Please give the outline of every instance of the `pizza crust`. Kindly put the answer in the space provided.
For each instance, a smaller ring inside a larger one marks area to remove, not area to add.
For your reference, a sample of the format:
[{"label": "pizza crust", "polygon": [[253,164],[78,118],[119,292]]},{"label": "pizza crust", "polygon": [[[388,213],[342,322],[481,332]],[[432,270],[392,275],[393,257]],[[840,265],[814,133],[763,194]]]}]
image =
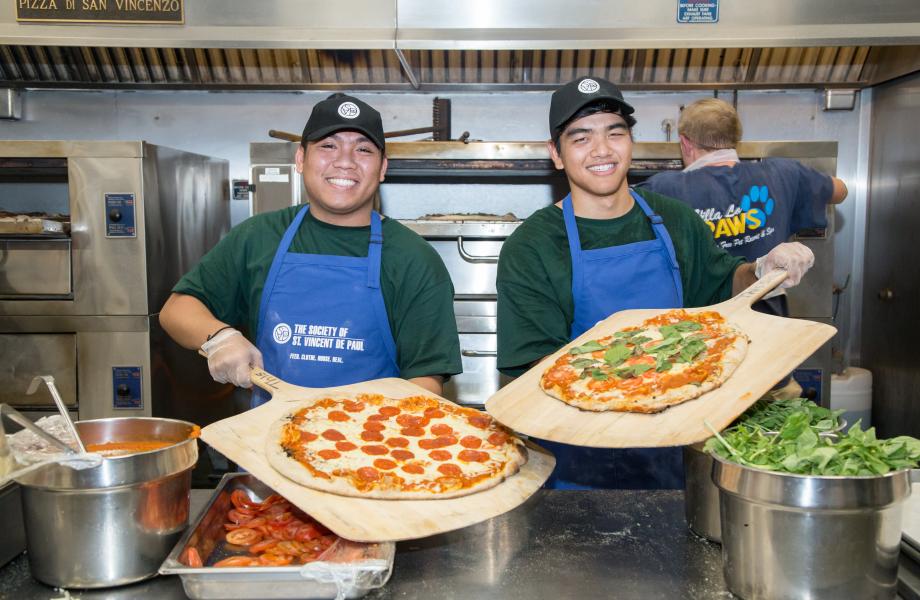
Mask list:
[{"label": "pizza crust", "polygon": [[[462,497],[492,488],[516,473],[527,461],[527,452],[522,441],[509,432],[509,440],[502,448],[501,456],[505,461],[500,471],[478,480],[467,486],[443,490],[399,490],[398,483],[391,475],[399,475],[393,471],[384,472],[383,476],[372,488],[365,490],[358,489],[352,484],[350,476],[332,476],[328,479],[314,474],[285,450],[280,442],[286,426],[290,423],[291,417],[302,409],[314,405],[314,400],[299,405],[272,425],[267,435],[265,451],[268,462],[275,470],[287,478],[307,488],[344,496],[385,500],[432,500]],[[368,456],[354,451],[369,467],[376,456]],[[495,424],[484,433],[484,437],[495,431],[505,431],[500,425]],[[348,439],[360,446],[363,442],[359,439]],[[433,470],[433,478],[443,477]],[[445,423],[452,424],[452,420],[444,419]],[[331,421],[325,425],[336,426]],[[490,452],[500,452],[490,448]],[[425,462],[437,464],[430,460]]]},{"label": "pizza crust", "polygon": [[[574,391],[574,388],[585,387],[581,379],[567,386],[548,376],[553,369],[559,369],[560,362],[568,359],[569,355],[562,355],[541,377],[540,385],[547,394],[565,403],[583,410],[599,412],[621,412],[654,413],[661,412],[669,407],[695,399],[720,386],[733,374],[745,357],[750,340],[738,327],[723,321],[719,326],[721,337],[732,337],[732,342],[722,350],[722,354],[713,371],[705,380],[697,384],[691,383],[643,396],[628,397],[620,390],[596,392]],[[692,318],[694,314],[683,311],[673,311],[680,318]],[[710,312],[709,315],[715,315],[721,320],[720,314]],[[569,366],[572,371],[576,370]]]}]

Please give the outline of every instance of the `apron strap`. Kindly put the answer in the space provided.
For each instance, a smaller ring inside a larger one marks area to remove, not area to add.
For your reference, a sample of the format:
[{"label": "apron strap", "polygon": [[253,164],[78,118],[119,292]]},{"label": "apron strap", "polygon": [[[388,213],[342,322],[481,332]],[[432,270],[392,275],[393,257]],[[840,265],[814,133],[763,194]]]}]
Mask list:
[{"label": "apron strap", "polygon": [[380,216],[376,211],[372,211],[371,215],[370,232],[370,236],[368,248],[368,265],[367,286],[377,290],[380,286],[380,276],[381,262],[383,238],[381,220]]},{"label": "apron strap", "polygon": [[634,190],[630,189],[631,194],[648,219],[655,235],[658,239],[662,241],[667,251],[671,267],[672,275],[676,286],[681,307],[683,304],[682,283],[680,275],[680,270],[672,240],[664,224],[662,217],[654,212],[643,198]]},{"label": "apron strap", "polygon": [[283,261],[283,257],[287,252],[304,218],[309,210],[309,203],[299,210],[291,224],[285,232],[279,244],[264,284],[261,296],[256,337],[262,331],[269,298],[277,280]]},{"label": "apron strap", "polygon": [[574,298],[577,294],[576,290],[578,290],[583,282],[584,276],[583,263],[581,259],[581,246],[574,209],[570,193],[563,200],[562,205],[564,221],[571,259],[572,269],[572,282],[571,287]]}]

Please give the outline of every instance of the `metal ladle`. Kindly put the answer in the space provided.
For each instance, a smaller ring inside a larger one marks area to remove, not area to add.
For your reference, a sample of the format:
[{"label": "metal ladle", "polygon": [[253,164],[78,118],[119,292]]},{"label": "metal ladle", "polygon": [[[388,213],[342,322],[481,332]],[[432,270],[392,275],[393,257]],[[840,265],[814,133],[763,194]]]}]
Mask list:
[{"label": "metal ladle", "polygon": [[71,419],[67,408],[58,392],[54,383],[54,378],[48,374],[43,376],[35,376],[31,382],[27,390],[26,394],[31,395],[36,392],[42,381],[46,384],[55,403],[63,419],[77,446],[78,450],[81,454],[85,454],[86,450],[82,442],[78,432]]}]

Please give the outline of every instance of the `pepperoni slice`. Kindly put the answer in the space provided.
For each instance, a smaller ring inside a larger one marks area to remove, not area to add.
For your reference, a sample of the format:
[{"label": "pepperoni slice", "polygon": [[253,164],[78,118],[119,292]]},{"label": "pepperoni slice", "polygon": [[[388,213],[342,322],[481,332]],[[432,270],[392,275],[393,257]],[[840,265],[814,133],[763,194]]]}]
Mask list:
[{"label": "pepperoni slice", "polygon": [[356,475],[361,479],[365,481],[375,481],[379,480],[381,476],[379,472],[375,468],[371,467],[363,467],[356,470]]},{"label": "pepperoni slice", "polygon": [[477,428],[481,429],[485,429],[489,427],[492,423],[492,419],[489,415],[481,414],[476,414],[468,417],[469,424]]},{"label": "pepperoni slice", "polygon": [[448,435],[453,433],[453,428],[446,424],[441,423],[433,425],[429,430],[435,435],[441,436],[442,435]]},{"label": "pepperoni slice", "polygon": [[349,412],[359,412],[365,409],[365,405],[363,402],[350,400],[345,400],[343,404],[344,409]]},{"label": "pepperoni slice", "polygon": [[375,432],[383,431],[387,426],[379,421],[368,421],[363,424],[363,429],[367,431],[377,431]]},{"label": "pepperoni slice", "polygon": [[328,416],[329,420],[336,422],[343,422],[352,420],[345,412],[336,410],[334,411],[330,411],[327,416]]},{"label": "pepperoni slice", "polygon": [[358,448],[356,445],[350,442],[345,441],[341,441],[336,443],[336,449],[343,452],[352,451]]},{"label": "pepperoni slice", "polygon": [[490,459],[490,455],[486,452],[484,452],[475,450],[465,449],[458,454],[458,459],[467,462],[484,462]]},{"label": "pepperoni slice", "polygon": [[318,437],[315,433],[302,431],[300,433],[300,440],[303,442],[309,442],[318,439]]},{"label": "pepperoni slice", "polygon": [[432,439],[423,439],[418,442],[420,447],[427,450],[438,448],[441,448],[455,444],[458,439],[454,436],[442,436]]},{"label": "pepperoni slice", "polygon": [[389,417],[379,414],[373,414],[368,417],[368,421],[382,421],[387,419]]},{"label": "pepperoni slice", "polygon": [[396,422],[403,427],[410,427],[425,426],[429,423],[427,417],[407,414],[403,413],[396,417]]},{"label": "pepperoni slice", "polygon": [[468,435],[463,437],[460,441],[460,443],[463,447],[471,449],[476,449],[480,447],[482,443],[482,439],[472,435]]},{"label": "pepperoni slice", "polygon": [[404,472],[412,474],[424,474],[425,471],[423,467],[419,465],[414,463],[410,463],[402,466],[401,468]]},{"label": "pepperoni slice", "polygon": [[399,437],[393,437],[386,440],[386,445],[392,448],[406,448],[409,444],[409,440],[405,438]]},{"label": "pepperoni slice", "polygon": [[391,406],[384,406],[378,409],[378,413],[383,416],[388,418],[400,414],[401,410],[399,408]]},{"label": "pepperoni slice", "polygon": [[438,466],[437,470],[444,475],[450,477],[458,477],[462,476],[462,471],[459,466],[451,463],[446,463]]},{"label": "pepperoni slice", "polygon": [[508,435],[503,432],[498,431],[491,434],[488,438],[488,442],[496,446],[501,446],[507,443],[509,439]]},{"label": "pepperoni slice", "polygon": [[384,436],[380,432],[376,431],[363,431],[360,438],[364,441],[373,442],[381,442],[384,440]]},{"label": "pepperoni slice", "polygon": [[334,429],[327,429],[322,433],[322,437],[328,440],[333,441],[344,441],[345,437],[342,433]]},{"label": "pepperoni slice", "polygon": [[414,458],[414,454],[410,451],[402,449],[395,449],[390,451],[390,455],[395,459],[402,461],[410,460]]},{"label": "pepperoni slice", "polygon": [[415,427],[406,427],[401,429],[400,433],[405,436],[420,437],[425,435],[425,431],[423,427],[413,426]]},{"label": "pepperoni slice", "polygon": [[341,454],[335,450],[329,449],[319,450],[318,455],[322,458],[328,460],[339,458]]},{"label": "pepperoni slice", "polygon": [[451,453],[445,450],[439,450],[434,450],[429,453],[429,457],[434,460],[441,461],[450,460],[452,457]]},{"label": "pepperoni slice", "polygon": [[376,459],[373,464],[378,469],[385,470],[389,470],[394,469],[398,466],[396,462],[386,459]]},{"label": "pepperoni slice", "polygon": [[426,417],[430,419],[441,418],[445,416],[444,412],[438,408],[434,407],[425,410],[424,413]]},{"label": "pepperoni slice", "polygon": [[370,455],[383,455],[388,453],[389,451],[386,446],[378,445],[365,445],[361,447],[363,452]]}]

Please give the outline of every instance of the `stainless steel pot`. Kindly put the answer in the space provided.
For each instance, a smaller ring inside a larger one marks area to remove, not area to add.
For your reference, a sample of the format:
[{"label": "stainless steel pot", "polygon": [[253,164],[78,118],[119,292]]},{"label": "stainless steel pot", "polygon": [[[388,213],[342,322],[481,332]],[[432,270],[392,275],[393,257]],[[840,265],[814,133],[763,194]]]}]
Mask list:
[{"label": "stainless steel pot", "polygon": [[[712,479],[713,459],[703,449],[705,441],[686,446],[683,450],[685,482],[685,517],[689,527],[693,532],[713,542],[721,543],[721,532],[719,498],[719,491]],[[844,430],[847,425],[846,419],[840,419],[835,432]]]},{"label": "stainless steel pot", "polygon": [[724,577],[730,592],[748,600],[775,599],[839,600],[895,597],[903,502],[910,495],[910,472],[906,470],[875,477],[829,477],[793,475],[749,468],[714,457],[713,480],[720,490],[722,553]]},{"label": "stainless steel pot", "polygon": [[197,462],[197,438],[189,438],[195,425],[183,421],[155,418],[111,418],[79,422],[76,426],[84,443],[154,440],[175,442],[162,449],[106,459],[97,467],[77,471],[61,465],[51,465],[20,478],[30,569],[36,579],[52,586],[86,588],[117,586],[153,576],[188,524],[192,466]]},{"label": "stainless steel pot", "polygon": [[683,447],[683,459],[685,478],[685,515],[688,526],[694,533],[714,542],[721,543],[721,533],[719,507],[719,490],[714,484],[712,478],[713,458],[703,451],[705,441]]}]

